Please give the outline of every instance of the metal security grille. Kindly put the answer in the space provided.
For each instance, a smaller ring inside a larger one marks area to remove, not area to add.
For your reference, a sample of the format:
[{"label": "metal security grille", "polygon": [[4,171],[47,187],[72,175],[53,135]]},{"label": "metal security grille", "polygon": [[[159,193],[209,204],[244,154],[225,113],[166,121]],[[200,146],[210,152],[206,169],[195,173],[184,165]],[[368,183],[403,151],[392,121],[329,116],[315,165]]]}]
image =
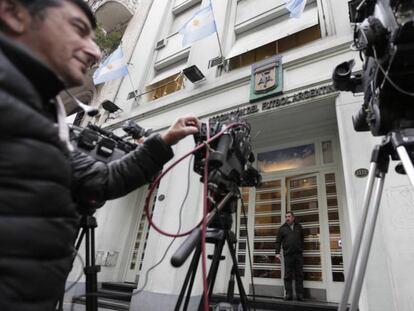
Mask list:
[{"label": "metal security grille", "polygon": [[291,210],[295,214],[297,221],[299,221],[303,227],[305,239],[304,260],[304,279],[311,281],[322,281],[322,269],[320,239],[320,226],[319,211],[318,190],[317,175],[308,175],[295,178],[290,178],[288,181],[288,203],[287,210]]},{"label": "metal security grille", "polygon": [[281,180],[275,180],[271,181],[265,182],[256,190],[255,203],[254,236],[254,241],[253,272],[253,276],[263,278],[281,278],[281,269],[280,262],[276,261],[275,254],[275,242],[277,231],[281,224],[281,211],[282,193]]},{"label": "metal security grille", "polygon": [[331,255],[332,273],[332,278],[334,282],[344,282],[344,270],[343,261],[342,244],[340,226],[338,207],[337,191],[336,184],[335,173],[325,174],[325,184],[328,213],[329,237],[329,242]]}]

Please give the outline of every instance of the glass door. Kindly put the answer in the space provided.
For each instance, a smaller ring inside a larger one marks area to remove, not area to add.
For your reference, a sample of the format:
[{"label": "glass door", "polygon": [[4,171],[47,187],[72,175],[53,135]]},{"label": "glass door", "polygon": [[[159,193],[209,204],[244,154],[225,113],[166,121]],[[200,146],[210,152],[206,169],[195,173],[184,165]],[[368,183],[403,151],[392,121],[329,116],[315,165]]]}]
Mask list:
[{"label": "glass door", "polygon": [[281,268],[280,264],[275,257],[275,241],[278,229],[281,225],[282,197],[282,182],[279,178],[278,180],[263,182],[261,186],[256,189],[255,198],[255,208],[253,244],[253,277],[271,279],[281,279]]},{"label": "glass door", "polygon": [[[243,214],[241,205],[239,214],[238,245],[237,249],[239,270],[244,278],[244,285],[246,289],[249,288],[251,273],[255,279],[255,284],[275,285],[275,281],[280,287],[279,293],[272,293],[276,296],[282,296],[282,292],[281,287],[283,283],[281,279],[282,272],[280,262],[275,259],[275,243],[278,229],[281,224],[282,215],[281,214],[284,207],[284,179],[274,179],[276,180],[265,181],[257,188],[242,188],[243,204],[246,215]],[[249,267],[249,264],[247,243],[250,243],[251,249],[253,253],[252,258],[252,271]]]},{"label": "glass door", "polygon": [[[305,239],[304,256],[304,281],[323,282],[323,275],[321,249],[320,209],[318,186],[318,174],[310,174],[297,177],[287,178],[287,206],[286,211],[292,211],[295,215],[297,220],[303,227]],[[312,285],[309,283],[308,287]]]}]

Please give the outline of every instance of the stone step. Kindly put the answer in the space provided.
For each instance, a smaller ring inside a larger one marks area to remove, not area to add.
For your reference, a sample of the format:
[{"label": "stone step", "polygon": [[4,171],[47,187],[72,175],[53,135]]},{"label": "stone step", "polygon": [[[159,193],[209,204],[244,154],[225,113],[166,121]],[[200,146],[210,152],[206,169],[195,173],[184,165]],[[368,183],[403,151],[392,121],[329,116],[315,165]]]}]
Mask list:
[{"label": "stone step", "polygon": [[105,290],[112,290],[121,292],[130,293],[137,288],[137,284],[136,283],[116,282],[102,282],[101,284],[101,288]]},{"label": "stone step", "polygon": [[[114,310],[121,311],[125,310],[129,310],[130,306],[130,303],[117,301],[110,299],[102,298],[98,298],[98,307]],[[85,305],[86,303],[86,297],[83,297],[85,296],[74,299],[73,298],[73,303],[81,304]]]},{"label": "stone step", "polygon": [[110,299],[118,300],[130,302],[132,297],[132,293],[128,292],[112,290],[104,289],[99,289],[97,295],[99,297]]}]

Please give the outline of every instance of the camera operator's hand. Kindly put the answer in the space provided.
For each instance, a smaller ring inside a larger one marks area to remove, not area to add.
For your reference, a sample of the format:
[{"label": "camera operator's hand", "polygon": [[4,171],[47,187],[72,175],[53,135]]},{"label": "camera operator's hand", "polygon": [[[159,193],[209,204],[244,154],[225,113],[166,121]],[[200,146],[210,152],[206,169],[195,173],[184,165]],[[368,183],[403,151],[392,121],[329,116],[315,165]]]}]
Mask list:
[{"label": "camera operator's hand", "polygon": [[199,122],[198,118],[192,115],[182,117],[178,118],[172,126],[165,132],[161,136],[162,140],[168,145],[174,145],[180,140],[187,136],[199,132]]}]

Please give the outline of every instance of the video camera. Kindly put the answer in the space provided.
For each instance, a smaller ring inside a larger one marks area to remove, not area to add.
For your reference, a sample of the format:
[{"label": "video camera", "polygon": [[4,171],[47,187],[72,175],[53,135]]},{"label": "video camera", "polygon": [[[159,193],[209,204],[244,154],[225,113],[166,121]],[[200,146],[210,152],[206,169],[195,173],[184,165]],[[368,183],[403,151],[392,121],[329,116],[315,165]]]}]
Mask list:
[{"label": "video camera", "polygon": [[414,107],[412,103],[414,90],[414,0],[352,0],[348,3],[351,24],[354,24],[354,39],[353,48],[359,52],[363,63],[363,73],[352,75],[352,69],[355,63],[353,60],[339,64],[333,72],[333,83],[336,89],[342,91],[350,91],[354,93],[364,92],[364,101],[362,107],[353,117],[353,123],[355,131],[370,131],[375,136],[385,135],[391,131],[403,128],[414,127]]},{"label": "video camera", "polygon": [[[209,120],[209,126],[210,132],[208,137],[212,137],[221,131],[227,126],[231,124],[238,124],[226,130],[223,135],[208,145],[213,150],[208,159],[209,170],[208,181],[208,188],[215,193],[223,194],[232,190],[236,187],[245,186],[250,187],[259,185],[261,181],[261,175],[256,169],[251,166],[254,161],[254,157],[251,146],[250,125],[245,121],[235,116],[224,122]],[[200,149],[195,153],[194,170],[198,174],[203,175],[206,161],[205,156],[205,147]],[[207,124],[202,122],[199,132],[193,135],[197,146],[204,143],[207,139]]]},{"label": "video camera", "polygon": [[147,137],[152,133],[152,129],[147,129],[147,130],[143,128],[133,121],[131,120],[126,122],[125,122],[122,128],[128,135],[137,140],[143,137]]}]

